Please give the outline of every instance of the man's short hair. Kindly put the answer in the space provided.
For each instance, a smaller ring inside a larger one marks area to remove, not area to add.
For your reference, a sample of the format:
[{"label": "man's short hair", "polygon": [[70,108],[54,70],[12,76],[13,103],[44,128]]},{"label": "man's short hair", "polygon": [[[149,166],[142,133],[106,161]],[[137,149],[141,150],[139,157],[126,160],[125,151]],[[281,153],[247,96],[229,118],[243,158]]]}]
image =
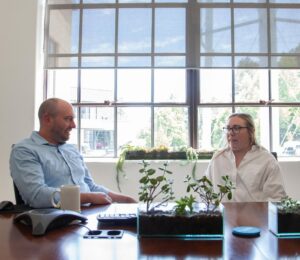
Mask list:
[{"label": "man's short hair", "polygon": [[41,121],[42,118],[46,113],[52,116],[55,116],[57,114],[58,110],[57,106],[61,99],[55,98],[50,98],[46,100],[40,105],[38,113],[39,120]]}]

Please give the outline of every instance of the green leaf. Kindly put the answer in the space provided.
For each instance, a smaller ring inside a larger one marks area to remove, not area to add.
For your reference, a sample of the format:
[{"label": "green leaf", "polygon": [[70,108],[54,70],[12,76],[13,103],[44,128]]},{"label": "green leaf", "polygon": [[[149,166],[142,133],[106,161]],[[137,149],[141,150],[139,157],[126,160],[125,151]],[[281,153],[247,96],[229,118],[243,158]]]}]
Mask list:
[{"label": "green leaf", "polygon": [[162,186],[161,189],[164,190],[168,188],[169,186],[170,185],[166,184]]},{"label": "green leaf", "polygon": [[165,179],[164,176],[159,176],[155,179],[159,182],[161,182]]},{"label": "green leaf", "polygon": [[227,196],[228,200],[231,200],[232,198],[232,193],[230,191]]},{"label": "green leaf", "polygon": [[156,171],[154,169],[150,169],[148,170],[147,171],[148,176],[149,175],[153,175]]},{"label": "green leaf", "polygon": [[141,183],[142,183],[146,184],[148,181],[148,176],[146,176],[142,177],[139,181]]},{"label": "green leaf", "polygon": [[153,186],[157,184],[157,180],[155,179],[150,179],[150,182]]},{"label": "green leaf", "polygon": [[220,186],[220,192],[225,193],[227,192],[227,188],[223,186]]}]

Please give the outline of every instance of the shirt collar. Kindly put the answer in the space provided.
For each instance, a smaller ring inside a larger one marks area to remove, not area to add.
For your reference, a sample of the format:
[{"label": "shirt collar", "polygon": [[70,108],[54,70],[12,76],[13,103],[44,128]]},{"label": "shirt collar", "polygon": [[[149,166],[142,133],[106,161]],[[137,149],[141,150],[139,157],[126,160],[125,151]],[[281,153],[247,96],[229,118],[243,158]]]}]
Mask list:
[{"label": "shirt collar", "polygon": [[36,144],[41,145],[47,145],[57,147],[61,145],[57,145],[51,144],[38,133],[38,131],[33,131],[31,135],[31,138]]}]

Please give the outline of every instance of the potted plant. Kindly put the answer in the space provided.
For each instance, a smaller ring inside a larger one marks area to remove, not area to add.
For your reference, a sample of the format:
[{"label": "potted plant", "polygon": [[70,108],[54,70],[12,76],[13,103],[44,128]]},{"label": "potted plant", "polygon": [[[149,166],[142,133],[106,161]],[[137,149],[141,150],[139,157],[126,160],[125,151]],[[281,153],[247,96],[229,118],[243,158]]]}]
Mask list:
[{"label": "potted plant", "polygon": [[[162,167],[157,168],[163,173],[159,174],[156,174],[156,170],[152,168],[149,168],[150,164],[144,160],[142,163],[143,167],[139,171],[142,175],[139,181],[141,184],[139,195],[139,201],[144,202],[146,207],[146,213],[153,211],[158,207],[171,200],[174,199],[174,194],[172,188],[173,181],[166,177],[167,174],[171,175],[173,173],[167,169],[168,164],[169,163],[165,162]],[[158,203],[154,203],[155,199],[157,199],[161,194],[163,199]]]},{"label": "potted plant", "polygon": [[[125,157],[126,160],[165,160],[170,159],[170,154],[174,153],[172,152],[174,151],[170,151],[169,147],[168,147],[164,145],[159,145],[159,146],[151,148],[147,148],[135,147],[135,149],[127,149]],[[138,153],[134,150],[138,150],[138,152],[143,149],[143,153]]]},{"label": "potted plant", "polygon": [[[166,174],[173,174],[167,168],[165,163],[163,168],[159,168],[162,173],[158,175],[155,169],[149,167],[148,162],[143,162],[143,167],[139,171],[142,175],[140,181],[141,185],[141,189],[139,193],[139,200],[143,203],[139,206],[138,219],[138,233],[139,237],[162,237],[193,238],[198,238],[221,239],[223,236],[223,207],[220,203],[221,199],[226,195],[231,200],[233,186],[227,175],[223,177],[224,185],[218,185],[220,192],[214,192],[212,183],[205,176],[198,180],[193,179],[188,175],[186,179],[188,193],[192,192],[198,195],[201,202],[197,202],[196,197],[192,194],[182,197],[174,202],[170,202],[175,198],[172,189],[172,181],[166,178]],[[160,202],[154,202],[160,194],[164,196]]]},{"label": "potted plant", "polygon": [[116,179],[119,191],[121,191],[120,184],[120,177],[122,172],[124,177],[126,177],[123,167],[126,160],[182,160],[183,164],[194,162],[192,170],[192,175],[195,176],[196,168],[198,159],[210,159],[213,155],[214,151],[206,151],[202,150],[198,151],[192,147],[188,147],[184,146],[176,150],[170,150],[166,145],[160,145],[156,147],[151,148],[147,148],[139,146],[134,146],[129,144],[125,144],[122,148],[117,161],[116,166]]},{"label": "potted plant", "polygon": [[291,198],[287,196],[282,198],[280,202],[268,202],[268,220],[269,230],[277,236],[280,237],[300,237],[300,202]]},{"label": "potted plant", "polygon": [[120,152],[117,163],[116,164],[116,172],[117,172],[116,176],[116,180],[119,192],[120,191],[121,191],[120,183],[120,179],[121,173],[123,173],[123,177],[126,177],[126,175],[123,168],[125,160],[128,159],[140,158],[144,158],[147,150],[145,148],[138,146],[134,146],[129,144],[125,144],[127,145],[122,146],[121,152]]}]

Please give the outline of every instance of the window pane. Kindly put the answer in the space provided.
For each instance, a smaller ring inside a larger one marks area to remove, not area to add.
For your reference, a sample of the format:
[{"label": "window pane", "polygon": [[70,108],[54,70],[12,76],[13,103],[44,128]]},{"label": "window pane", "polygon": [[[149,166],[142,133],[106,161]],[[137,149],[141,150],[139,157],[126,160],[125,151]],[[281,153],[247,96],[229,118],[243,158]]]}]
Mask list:
[{"label": "window pane", "polygon": [[240,3],[266,3],[267,0],[233,0],[233,2]]},{"label": "window pane", "polygon": [[155,108],[154,113],[155,117],[154,118],[154,146],[164,145],[170,147],[174,148],[174,151],[180,147],[184,146],[188,146],[189,142],[188,141],[188,109],[185,107],[163,107],[161,108]]},{"label": "window pane", "polygon": [[118,67],[150,67],[151,65],[151,57],[149,56],[150,57],[144,56],[146,57],[130,56],[131,57],[125,56],[127,57],[119,57],[118,60]]},{"label": "window pane", "polygon": [[227,103],[232,102],[232,71],[227,69],[228,70],[222,69],[200,69],[200,103],[207,103],[214,102]]},{"label": "window pane", "polygon": [[229,0],[197,0],[197,2],[202,3],[228,3],[231,1]]},{"label": "window pane", "polygon": [[81,102],[97,102],[104,103],[105,100],[114,101],[114,69],[106,69],[100,70],[94,69],[92,70],[82,70],[81,75]]},{"label": "window pane", "polygon": [[155,102],[186,102],[186,71],[182,69],[156,69],[154,72],[154,98]]},{"label": "window pane", "polygon": [[151,51],[151,8],[140,8],[138,9],[132,8],[128,9],[119,9],[119,38],[118,51],[121,53],[143,53]]},{"label": "window pane", "polygon": [[300,70],[273,70],[272,69],[271,74],[272,97],[276,102],[300,102]]},{"label": "window pane", "polygon": [[119,0],[119,3],[149,3],[152,1],[150,0]]},{"label": "window pane", "polygon": [[299,1],[300,0],[270,0],[270,3],[297,3],[298,5]]},{"label": "window pane", "polygon": [[123,107],[118,109],[118,146],[119,148],[124,145],[129,143],[132,145],[150,147],[151,145],[151,112],[150,108],[142,107]]},{"label": "window pane", "polygon": [[184,61],[186,60],[185,57],[179,56],[171,56],[173,57],[167,56],[163,57],[161,56],[157,56],[159,57],[155,57],[155,66],[158,67],[185,67],[186,62]]},{"label": "window pane", "polygon": [[201,18],[200,27],[200,53],[209,53],[220,52],[226,53],[231,52],[231,29],[230,8],[200,8],[200,20]]},{"label": "window pane", "polygon": [[269,139],[270,139],[269,131],[270,127],[269,122],[269,111],[268,107],[236,107],[236,112],[242,113],[246,113],[250,114],[253,118],[255,126],[255,135],[258,143],[265,147],[265,148],[269,149],[270,145]]},{"label": "window pane", "polygon": [[268,100],[268,70],[242,69],[236,69],[235,72],[235,102],[258,102],[261,100]]},{"label": "window pane", "polygon": [[231,56],[202,56],[204,57],[200,57],[200,66],[203,67],[232,67],[232,60]]},{"label": "window pane", "polygon": [[90,157],[98,156],[103,157],[113,157],[114,155],[114,112],[113,108],[105,108],[85,107],[81,107],[81,147],[83,155]]},{"label": "window pane", "polygon": [[271,9],[271,49],[273,53],[300,53],[300,19],[299,21],[300,13],[300,9]]},{"label": "window pane", "polygon": [[279,155],[284,156],[300,156],[300,130],[299,126],[300,124],[299,120],[300,116],[300,107],[282,107],[278,108],[272,108],[273,126],[273,138],[274,146]]},{"label": "window pane", "polygon": [[114,67],[114,57],[82,57],[81,64],[82,67]]},{"label": "window pane", "polygon": [[250,67],[254,68],[259,67],[267,67],[268,65],[268,58],[266,57],[245,56],[237,56],[239,57],[235,57],[235,67]]},{"label": "window pane", "polygon": [[76,4],[80,2],[80,0],[48,0],[48,4]]},{"label": "window pane", "polygon": [[76,70],[66,70],[60,69],[62,70],[48,70],[47,75],[47,96],[48,98],[52,97],[56,97],[67,100],[68,101],[72,103],[77,102],[78,77],[78,71]]},{"label": "window pane", "polygon": [[185,52],[185,9],[181,8],[156,8],[155,11],[155,52],[162,53],[160,52],[177,53],[181,53]]},{"label": "window pane", "polygon": [[87,9],[83,11],[83,21],[82,52],[85,53],[110,53],[114,52],[115,32],[115,10],[111,9]]},{"label": "window pane", "polygon": [[118,69],[118,95],[117,102],[150,102],[151,98],[151,69]]},{"label": "window pane", "polygon": [[79,35],[79,12],[77,9],[67,10],[61,9],[63,10],[51,10],[49,20],[49,28],[48,49],[48,53],[52,54],[57,53],[62,53],[66,54],[71,53],[78,53]]},{"label": "window pane", "polygon": [[289,67],[293,68],[297,68],[300,67],[300,56],[273,56],[275,57],[271,57],[271,66],[274,67],[289,68]]},{"label": "window pane", "polygon": [[187,0],[154,0],[154,2],[159,3],[186,3],[189,1]]},{"label": "window pane", "polygon": [[223,127],[226,125],[228,116],[231,114],[231,108],[225,107],[220,108],[198,108],[198,146],[200,150],[215,150],[219,149],[223,147],[227,144],[226,137],[224,134]]},{"label": "window pane", "polygon": [[235,32],[234,30],[235,36],[235,52],[262,53],[267,53],[267,21],[266,17],[267,17],[266,9],[243,9],[235,9],[234,12],[235,25],[234,26]]},{"label": "window pane", "polygon": [[117,1],[113,0],[83,0],[83,3],[114,3]]}]

